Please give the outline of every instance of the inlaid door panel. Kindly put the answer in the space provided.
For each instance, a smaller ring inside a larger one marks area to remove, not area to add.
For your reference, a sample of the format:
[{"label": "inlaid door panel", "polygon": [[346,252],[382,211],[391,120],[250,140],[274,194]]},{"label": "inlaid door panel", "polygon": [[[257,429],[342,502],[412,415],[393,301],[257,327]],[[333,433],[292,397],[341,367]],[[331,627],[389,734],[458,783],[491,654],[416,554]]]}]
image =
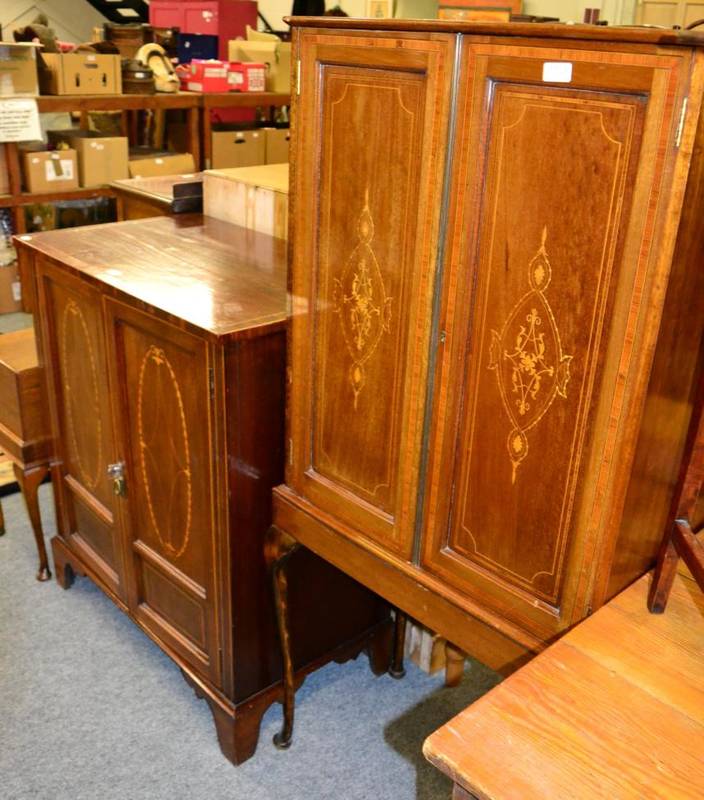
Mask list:
[{"label": "inlaid door panel", "polygon": [[62,533],[70,538],[78,551],[113,592],[124,599],[123,560],[120,537],[114,524],[114,500],[106,472],[107,467],[114,459],[114,442],[108,395],[102,311],[99,292],[55,268],[46,260],[38,258],[38,281],[45,308],[43,341],[47,343],[52,424],[56,427],[55,441],[61,479],[54,489],[63,495],[64,519],[60,520]]},{"label": "inlaid door panel", "polygon": [[425,374],[422,352],[428,336],[440,203],[440,180],[445,155],[440,144],[446,133],[453,44],[447,36],[434,38],[341,36],[308,32],[299,37],[302,81],[296,116],[296,206],[293,273],[294,297],[291,409],[291,465],[287,482],[321,509],[401,556],[410,557]]},{"label": "inlaid door panel", "polygon": [[637,396],[624,397],[625,381],[638,384],[638,369],[646,376],[649,365],[636,363],[638,322],[645,316],[661,250],[653,239],[663,210],[657,207],[676,154],[674,135],[686,66],[678,56],[614,56],[607,53],[551,51],[470,45],[463,64],[467,89],[460,102],[457,191],[471,185],[453,226],[453,246],[441,323],[447,336],[438,363],[437,423],[433,432],[429,508],[437,501],[437,513],[427,515],[423,565],[541,635],[549,635],[568,623],[580,589],[586,593],[593,562],[583,560],[604,536],[613,463],[626,452],[625,423],[639,408]]},{"label": "inlaid door panel", "polygon": [[214,600],[215,585],[213,491],[209,362],[207,342],[110,299],[105,301],[110,341],[110,358],[116,389],[116,415],[119,419],[118,440],[125,476],[125,492],[119,504],[134,566],[135,584],[130,604],[138,620],[166,642],[203,673],[217,681],[219,672]]}]

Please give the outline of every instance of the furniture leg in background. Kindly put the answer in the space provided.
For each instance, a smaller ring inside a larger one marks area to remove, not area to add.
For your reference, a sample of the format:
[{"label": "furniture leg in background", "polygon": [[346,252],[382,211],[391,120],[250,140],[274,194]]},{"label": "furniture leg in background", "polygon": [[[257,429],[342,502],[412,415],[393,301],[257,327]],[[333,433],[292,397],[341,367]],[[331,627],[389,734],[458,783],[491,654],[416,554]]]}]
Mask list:
[{"label": "furniture leg in background", "polygon": [[672,521],[662,543],[653,580],[648,597],[648,608],[653,613],[663,613],[666,607],[680,558],[685,562],[699,586],[704,590],[704,548],[696,531],[692,529],[693,518],[704,478],[704,369],[700,368],[699,379],[692,408],[692,414],[679,477],[669,517]]},{"label": "furniture leg in background", "polygon": [[[0,408],[2,412],[0,419],[0,446],[13,463],[14,474],[23,494],[34,533],[39,559],[39,566],[36,577],[40,581],[46,581],[51,577],[41,522],[37,492],[39,486],[48,473],[50,450],[49,425],[42,369],[38,365],[34,331],[30,328],[4,334],[0,338]],[[0,526],[4,532],[4,522],[0,511]]]},{"label": "furniture leg in background", "polygon": [[40,513],[38,497],[38,488],[48,473],[48,464],[26,469],[15,463],[13,465],[15,476],[22,492],[34,534],[39,558],[39,567],[36,577],[38,581],[48,581],[52,575],[49,566]]}]

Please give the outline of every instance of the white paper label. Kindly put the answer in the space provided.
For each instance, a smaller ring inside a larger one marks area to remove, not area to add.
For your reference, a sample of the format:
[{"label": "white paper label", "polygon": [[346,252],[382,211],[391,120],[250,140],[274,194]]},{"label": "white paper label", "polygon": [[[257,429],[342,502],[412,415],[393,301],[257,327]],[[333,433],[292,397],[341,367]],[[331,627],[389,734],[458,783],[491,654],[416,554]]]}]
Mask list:
[{"label": "white paper label", "polygon": [[31,98],[0,98],[0,142],[36,141],[42,138],[39,121],[39,117],[36,100]]},{"label": "white paper label", "polygon": [[61,159],[53,155],[50,160],[45,161],[45,177],[48,182],[57,181],[72,180],[74,176],[73,161],[69,159]]},{"label": "white paper label", "polygon": [[18,281],[12,282],[11,287],[12,294],[14,302],[20,302],[22,298],[21,287],[21,283]]},{"label": "white paper label", "polygon": [[572,78],[573,63],[569,62],[544,62],[542,80],[546,82],[571,83]]}]

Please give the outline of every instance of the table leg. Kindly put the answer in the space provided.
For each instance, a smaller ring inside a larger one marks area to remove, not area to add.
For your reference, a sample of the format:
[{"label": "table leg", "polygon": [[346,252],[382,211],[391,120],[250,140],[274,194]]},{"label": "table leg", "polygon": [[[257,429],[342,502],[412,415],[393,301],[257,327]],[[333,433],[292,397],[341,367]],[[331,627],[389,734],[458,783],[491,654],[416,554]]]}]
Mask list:
[{"label": "table leg", "polygon": [[40,515],[38,497],[38,488],[48,473],[48,466],[41,466],[26,470],[13,463],[15,476],[23,495],[34,533],[39,559],[39,569],[36,576],[38,581],[46,581],[51,578]]},{"label": "table leg", "polygon": [[4,514],[1,503],[0,505],[0,536],[4,535],[5,533],[5,529]]}]

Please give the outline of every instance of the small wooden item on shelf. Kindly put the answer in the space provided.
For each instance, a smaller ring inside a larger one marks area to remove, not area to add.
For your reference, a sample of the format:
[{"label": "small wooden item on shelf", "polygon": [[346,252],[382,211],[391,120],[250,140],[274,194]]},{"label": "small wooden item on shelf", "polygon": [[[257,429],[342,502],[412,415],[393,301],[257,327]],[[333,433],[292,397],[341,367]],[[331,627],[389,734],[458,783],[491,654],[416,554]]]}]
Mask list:
[{"label": "small wooden item on shelf", "polygon": [[116,195],[118,219],[125,220],[185,213],[199,213],[203,206],[203,173],[193,173],[184,175],[160,176],[144,178],[134,178],[114,181],[110,185]]},{"label": "small wooden item on shelf", "polygon": [[[51,577],[44,538],[38,499],[38,487],[49,472],[50,442],[48,411],[42,371],[38,364],[34,330],[30,328],[4,334],[0,336],[0,430],[0,448],[12,459],[15,476],[23,494],[36,542],[39,558],[37,580],[46,581]],[[0,510],[0,520],[4,534],[4,523]]]}]

